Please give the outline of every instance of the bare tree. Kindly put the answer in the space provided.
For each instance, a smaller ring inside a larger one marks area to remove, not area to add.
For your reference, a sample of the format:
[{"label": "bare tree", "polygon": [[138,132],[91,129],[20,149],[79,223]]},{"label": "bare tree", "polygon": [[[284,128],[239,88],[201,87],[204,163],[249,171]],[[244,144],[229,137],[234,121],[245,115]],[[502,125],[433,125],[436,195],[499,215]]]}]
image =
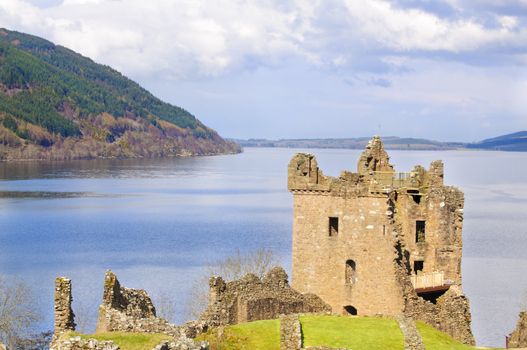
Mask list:
[{"label": "bare tree", "polygon": [[213,276],[221,276],[226,282],[238,279],[249,273],[252,273],[261,278],[272,268],[279,263],[278,258],[274,252],[268,249],[261,248],[244,254],[237,250],[235,254],[224,259],[208,264],[203,274],[197,277],[192,286],[191,291],[186,304],[186,318],[190,320],[198,318],[206,308],[208,304],[209,279]]},{"label": "bare tree", "polygon": [[40,318],[40,314],[37,309],[35,300],[28,286],[23,282],[19,280],[0,276],[0,342],[3,342],[9,348],[14,349],[21,338],[27,337],[32,327]]},{"label": "bare tree", "polygon": [[162,289],[157,291],[152,297],[156,310],[156,315],[165,319],[171,322],[175,322],[176,312],[177,314],[176,302],[172,294],[164,289]]}]

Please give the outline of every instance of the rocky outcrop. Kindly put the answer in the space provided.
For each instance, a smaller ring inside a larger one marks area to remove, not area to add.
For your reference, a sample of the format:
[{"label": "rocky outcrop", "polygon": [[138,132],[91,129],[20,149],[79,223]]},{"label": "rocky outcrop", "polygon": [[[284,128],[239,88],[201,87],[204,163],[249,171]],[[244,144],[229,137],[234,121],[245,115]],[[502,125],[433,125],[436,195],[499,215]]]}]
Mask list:
[{"label": "rocky outcrop", "polygon": [[527,311],[520,312],[518,321],[516,327],[512,333],[507,337],[507,342],[508,348],[527,348]]},{"label": "rocky outcrop", "polygon": [[303,294],[296,291],[289,286],[287,273],[281,267],[275,267],[262,279],[251,273],[238,280],[226,283],[221,277],[214,277],[210,279],[209,306],[199,319],[211,327],[267,319],[273,319],[283,314],[323,312],[330,312],[331,308],[318,297],[312,294]]},{"label": "rocky outcrop", "polygon": [[96,332],[111,332],[115,331],[157,333],[163,333],[175,336],[180,334],[180,328],[170,323],[166,320],[162,318],[156,317],[156,313],[155,308],[151,300],[146,291],[142,290],[126,288],[121,286],[115,274],[111,271],[107,271],[105,277],[103,297],[103,302],[99,308],[99,314]]}]

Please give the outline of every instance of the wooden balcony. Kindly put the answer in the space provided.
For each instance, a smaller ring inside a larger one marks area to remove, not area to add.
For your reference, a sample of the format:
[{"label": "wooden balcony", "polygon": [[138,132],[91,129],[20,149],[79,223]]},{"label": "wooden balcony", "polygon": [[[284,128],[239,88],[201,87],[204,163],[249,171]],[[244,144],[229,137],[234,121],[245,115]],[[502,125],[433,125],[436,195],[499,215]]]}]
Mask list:
[{"label": "wooden balcony", "polygon": [[452,285],[452,281],[446,280],[444,278],[444,272],[440,271],[438,272],[424,273],[420,273],[416,275],[410,275],[411,282],[415,290],[418,294],[423,293],[435,292],[442,291],[446,291]]}]

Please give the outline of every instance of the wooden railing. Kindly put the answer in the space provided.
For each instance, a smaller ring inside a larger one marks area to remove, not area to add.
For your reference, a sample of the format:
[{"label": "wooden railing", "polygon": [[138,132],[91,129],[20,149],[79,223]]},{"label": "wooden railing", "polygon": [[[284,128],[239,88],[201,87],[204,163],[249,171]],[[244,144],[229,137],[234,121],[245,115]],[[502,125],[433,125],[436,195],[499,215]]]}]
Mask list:
[{"label": "wooden railing", "polygon": [[407,173],[399,173],[391,171],[373,171],[373,178],[372,189],[379,191],[388,190],[404,187],[412,188],[418,186],[415,178],[411,172]]},{"label": "wooden railing", "polygon": [[415,275],[410,276],[414,289],[423,289],[443,286],[445,285],[444,272],[440,271],[442,272],[422,273]]}]

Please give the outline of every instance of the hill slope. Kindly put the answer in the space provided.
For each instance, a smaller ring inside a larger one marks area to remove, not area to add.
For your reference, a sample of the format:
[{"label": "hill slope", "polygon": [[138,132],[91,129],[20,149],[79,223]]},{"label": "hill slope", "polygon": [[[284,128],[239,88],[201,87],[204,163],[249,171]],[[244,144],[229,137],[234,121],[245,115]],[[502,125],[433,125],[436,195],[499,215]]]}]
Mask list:
[{"label": "hill slope", "polygon": [[[341,348],[357,350],[403,350],[404,346],[403,336],[395,320],[389,318],[306,315],[300,317],[304,347],[320,347]],[[275,319],[244,323],[225,327],[221,329],[213,329],[206,333],[198,336],[198,340],[209,341],[211,350],[218,349],[280,350],[280,321]],[[474,347],[462,344],[436,329],[421,322],[417,322],[417,328],[422,337],[426,349],[437,350],[441,349],[460,350],[477,349]]]},{"label": "hill slope", "polygon": [[486,149],[494,150],[511,151],[527,151],[527,131],[521,131],[515,133],[499,136],[494,138],[486,139],[476,143],[468,144],[467,147],[469,148]]},{"label": "hill slope", "polygon": [[0,159],[63,159],[105,157],[126,157],[198,155],[239,152],[236,144],[224,140],[213,130],[204,125],[186,110],[163,102],[135,83],[110,67],[101,65],[68,49],[31,35],[0,29]]},{"label": "hill slope", "polygon": [[[359,137],[357,138],[319,139],[292,139],[270,140],[263,139],[233,140],[244,147],[277,147],[300,148],[331,148],[354,149],[363,149],[372,137]],[[441,142],[423,139],[411,138],[403,138],[392,136],[383,136],[383,140],[384,144],[387,149],[404,150],[447,150],[463,148],[465,144],[452,142]]]}]

